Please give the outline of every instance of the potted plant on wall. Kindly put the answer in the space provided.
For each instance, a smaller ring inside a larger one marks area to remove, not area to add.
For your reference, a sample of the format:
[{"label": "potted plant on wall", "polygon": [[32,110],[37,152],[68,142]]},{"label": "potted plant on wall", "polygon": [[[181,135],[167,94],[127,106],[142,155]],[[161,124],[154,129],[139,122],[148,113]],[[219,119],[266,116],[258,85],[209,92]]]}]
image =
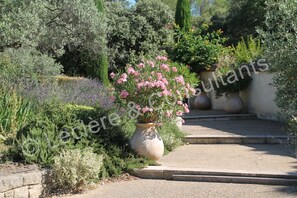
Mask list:
[{"label": "potted plant on wall", "polygon": [[195,89],[192,87],[197,83],[197,79],[195,75],[190,73],[189,69],[185,66],[180,64],[175,64],[167,60],[167,57],[159,56],[153,60],[145,61],[135,66],[130,65],[126,67],[124,72],[117,74],[112,73],[111,78],[113,79],[115,91],[114,92],[116,98],[115,102],[120,108],[126,112],[128,117],[136,121],[136,130],[130,140],[131,147],[137,154],[155,160],[159,160],[162,156],[164,151],[164,147],[162,139],[156,129],[156,125],[166,122],[172,121],[175,122],[177,116],[181,116],[185,112],[189,112],[188,106],[182,102],[184,98],[195,94]]},{"label": "potted plant on wall", "polygon": [[258,59],[261,55],[264,49],[261,47],[260,40],[254,39],[251,35],[246,41],[243,38],[242,41],[238,43],[236,47],[229,47],[225,49],[221,56],[217,65],[216,71],[217,77],[213,82],[213,83],[217,98],[225,95],[227,99],[224,108],[226,112],[233,113],[241,113],[245,105],[239,95],[239,92],[247,88],[252,80],[251,73],[252,68],[250,66],[251,61]]},{"label": "potted plant on wall", "polygon": [[212,83],[217,85],[215,86],[214,86],[216,94],[216,97],[221,97],[225,94],[227,100],[224,106],[224,110],[229,113],[238,113],[242,112],[244,108],[244,104],[239,94],[239,92],[247,88],[249,85],[252,79],[246,72],[242,76],[239,71],[240,70],[237,70],[233,72],[235,73],[229,73],[221,77],[219,81],[214,82]]},{"label": "potted plant on wall", "polygon": [[[226,39],[221,37],[222,33],[221,30],[210,32],[208,24],[202,24],[200,28],[191,29],[188,31],[176,29],[177,35],[177,42],[170,51],[170,58],[175,61],[188,65],[189,65],[191,72],[195,73],[201,78],[201,74],[202,72],[211,70],[214,64],[217,63],[218,59],[223,48],[223,44]],[[193,103],[193,107],[202,110],[206,110],[210,108],[209,104],[210,100],[204,91],[203,93],[197,95]]]}]

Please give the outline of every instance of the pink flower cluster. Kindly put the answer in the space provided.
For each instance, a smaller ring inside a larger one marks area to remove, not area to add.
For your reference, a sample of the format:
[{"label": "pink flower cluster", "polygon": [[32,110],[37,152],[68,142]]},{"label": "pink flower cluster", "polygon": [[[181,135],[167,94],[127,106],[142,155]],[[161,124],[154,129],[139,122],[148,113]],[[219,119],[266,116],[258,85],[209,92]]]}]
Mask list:
[{"label": "pink flower cluster", "polygon": [[118,84],[124,84],[122,83],[127,82],[128,75],[125,73],[123,73],[117,81]]},{"label": "pink flower cluster", "polygon": [[122,90],[120,93],[120,97],[124,99],[128,97],[129,95],[129,94],[126,90]]},{"label": "pink flower cluster", "polygon": [[178,83],[182,83],[180,84],[185,85],[185,82],[183,76],[177,76],[179,77],[175,77],[175,81]]},{"label": "pink flower cluster", "polygon": [[111,78],[114,79],[116,75],[112,72],[110,75]]},{"label": "pink flower cluster", "polygon": [[153,69],[155,66],[155,62],[153,61],[147,61],[147,62]]},{"label": "pink flower cluster", "polygon": [[153,108],[151,108],[147,106],[146,106],[142,108],[138,103],[136,106],[135,104],[135,109],[139,111],[140,112],[145,113],[149,112],[153,112]]},{"label": "pink flower cluster", "polygon": [[[127,102],[132,102],[136,104],[135,109],[140,112],[140,116],[139,120],[145,122],[152,121],[160,121],[162,117],[173,118],[176,116],[181,116],[185,113],[189,112],[188,106],[182,101],[187,94],[197,92],[191,86],[178,71],[179,66],[173,68],[165,56],[157,56],[154,61],[150,60],[139,64],[134,67],[130,66],[126,66],[126,72],[118,75],[111,73],[110,76],[115,82],[115,87],[118,91],[118,97],[120,104],[127,104]],[[158,110],[150,106],[157,105]],[[151,102],[150,99],[154,99],[153,104],[148,104]],[[172,105],[171,100],[176,100]],[[151,97],[157,94],[157,97]]]},{"label": "pink flower cluster", "polygon": [[188,82],[186,85],[186,87],[188,90],[189,91],[190,91],[192,95],[195,95],[196,93],[196,89],[195,89],[192,87],[191,86]]},{"label": "pink flower cluster", "polygon": [[[159,72],[157,73],[153,71],[152,73],[151,71],[151,75],[147,81],[142,80],[142,81],[137,83],[136,86],[138,91],[139,91],[144,88],[160,88],[162,91],[163,95],[167,95],[171,94],[167,89],[167,85],[168,87],[169,83],[167,79],[163,77],[163,74]],[[152,76],[156,76],[157,78],[157,80],[153,80]]]},{"label": "pink flower cluster", "polygon": [[129,67],[127,70],[127,72],[130,76],[131,73],[132,75],[135,74],[136,71],[135,71],[133,67]]},{"label": "pink flower cluster", "polygon": [[153,112],[153,109],[146,106],[147,107],[145,107],[141,109],[142,113],[151,112]]},{"label": "pink flower cluster", "polygon": [[168,110],[165,112],[165,116],[168,118],[170,118],[172,115],[172,111]]},{"label": "pink flower cluster", "polygon": [[158,56],[157,55],[156,60],[164,61],[167,61],[169,59],[165,56]]},{"label": "pink flower cluster", "polygon": [[183,111],[177,111],[176,114],[178,116],[182,116],[184,111],[184,113],[189,113],[190,111],[188,105],[183,103],[182,101],[177,101],[177,105],[182,106],[183,107]]},{"label": "pink flower cluster", "polygon": [[170,72],[170,67],[166,64],[162,64],[160,68],[167,72]]},{"label": "pink flower cluster", "polygon": [[138,63],[138,68],[140,68],[140,69],[145,67],[145,64],[144,63],[140,63],[139,65]]},{"label": "pink flower cluster", "polygon": [[134,75],[132,76],[137,77],[141,74],[137,71],[134,71],[136,70],[132,67],[130,67],[127,69],[127,73],[130,75]]},{"label": "pink flower cluster", "polygon": [[187,104],[184,104],[183,107],[184,107],[184,111],[185,113],[189,113],[190,112],[189,108]]}]

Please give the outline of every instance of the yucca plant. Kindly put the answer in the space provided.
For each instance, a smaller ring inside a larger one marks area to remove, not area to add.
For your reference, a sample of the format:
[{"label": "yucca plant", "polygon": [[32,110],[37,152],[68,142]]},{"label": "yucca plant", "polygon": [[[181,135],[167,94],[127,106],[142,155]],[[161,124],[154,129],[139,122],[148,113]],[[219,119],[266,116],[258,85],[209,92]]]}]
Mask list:
[{"label": "yucca plant", "polygon": [[29,101],[27,101],[18,95],[14,89],[8,91],[0,90],[0,138],[2,139],[6,139],[9,137],[13,137],[16,133],[16,131],[26,124],[33,114],[33,104]]}]

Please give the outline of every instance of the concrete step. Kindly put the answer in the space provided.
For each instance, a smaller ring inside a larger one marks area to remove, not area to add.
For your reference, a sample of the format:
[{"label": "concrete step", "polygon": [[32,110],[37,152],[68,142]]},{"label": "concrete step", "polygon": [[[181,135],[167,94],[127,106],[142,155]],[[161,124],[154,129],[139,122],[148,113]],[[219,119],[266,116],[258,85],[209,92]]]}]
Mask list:
[{"label": "concrete step", "polygon": [[230,120],[252,120],[257,119],[257,115],[255,114],[222,114],[218,115],[185,115],[184,114],[183,119],[188,120],[208,121],[213,121]]},{"label": "concrete step", "polygon": [[272,178],[268,178],[252,177],[248,177],[228,176],[217,176],[197,175],[173,175],[172,177],[174,181],[187,181],[208,182],[212,182],[227,183],[231,183],[252,184],[256,184],[275,185],[296,186],[297,184],[297,179],[292,179]]},{"label": "concrete step", "polygon": [[152,166],[147,168],[139,170],[134,170],[134,175],[144,179],[160,179],[180,181],[187,181],[210,182],[235,183],[255,184],[278,185],[297,185],[297,174],[293,173],[289,174],[288,173],[266,172],[258,172],[236,171],[231,172],[229,171],[221,171],[207,170],[191,169],[187,169],[167,167],[161,167],[163,166],[157,167]]},{"label": "concrete step", "polygon": [[184,138],[184,142],[190,144],[281,144],[288,143],[290,138],[287,136],[276,136],[268,135],[250,136],[230,135],[189,135]]},{"label": "concrete step", "polygon": [[203,170],[209,169],[214,170],[228,170],[232,172],[239,170],[242,170],[250,172],[259,171],[297,173],[297,162],[295,153],[296,153],[295,149],[289,145],[283,144],[249,144],[245,145],[237,144],[191,144],[179,147],[169,154],[162,157],[158,162],[165,167],[192,168]]}]

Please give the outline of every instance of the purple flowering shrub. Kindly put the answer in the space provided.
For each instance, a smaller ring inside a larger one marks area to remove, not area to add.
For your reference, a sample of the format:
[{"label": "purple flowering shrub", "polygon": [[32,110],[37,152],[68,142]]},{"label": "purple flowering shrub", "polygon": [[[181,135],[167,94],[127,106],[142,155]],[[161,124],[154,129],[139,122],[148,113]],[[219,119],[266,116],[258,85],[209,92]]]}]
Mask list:
[{"label": "purple flowering shrub", "polygon": [[45,103],[49,103],[53,101],[56,102],[69,103],[69,104],[90,106],[94,107],[95,106],[99,106],[103,108],[108,108],[112,106],[112,100],[110,100],[108,90],[98,80],[82,78],[75,78],[74,80],[68,81],[59,81],[61,82],[56,81],[49,83],[38,83],[40,84],[33,83],[23,86],[21,90],[21,94],[26,97],[32,99],[41,104]]}]

